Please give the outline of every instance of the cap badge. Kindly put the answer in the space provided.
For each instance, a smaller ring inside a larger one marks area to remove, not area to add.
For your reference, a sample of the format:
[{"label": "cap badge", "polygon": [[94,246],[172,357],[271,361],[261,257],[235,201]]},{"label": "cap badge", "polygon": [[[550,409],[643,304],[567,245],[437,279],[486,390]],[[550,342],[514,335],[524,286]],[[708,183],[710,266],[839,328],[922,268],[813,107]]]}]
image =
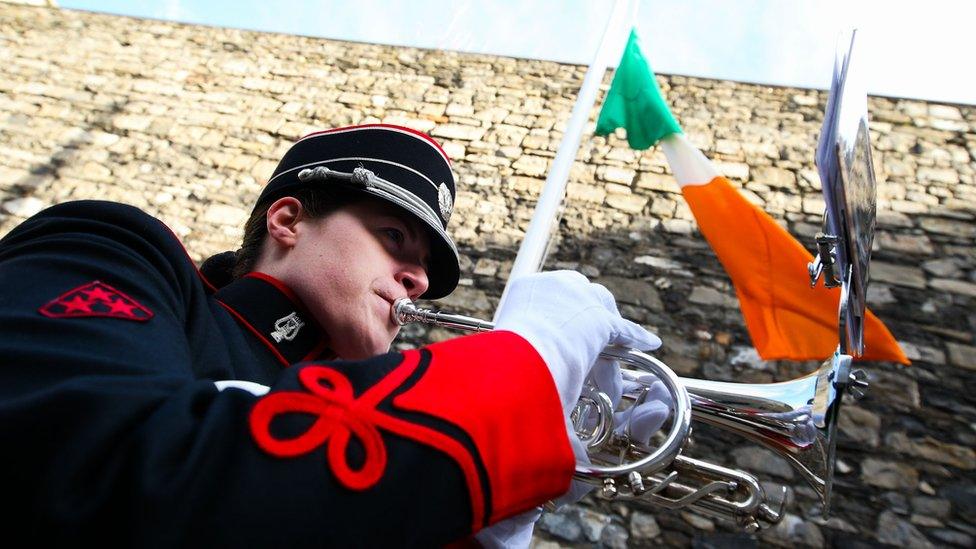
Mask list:
[{"label": "cap badge", "polygon": [[438,188],[438,200],[441,216],[445,223],[447,223],[453,210],[453,199],[449,189],[445,183],[441,183]]},{"label": "cap badge", "polygon": [[288,315],[277,320],[274,325],[275,329],[270,335],[277,343],[281,343],[283,340],[288,341],[294,340],[297,336],[300,329],[304,326],[304,322],[299,317],[295,311]]}]

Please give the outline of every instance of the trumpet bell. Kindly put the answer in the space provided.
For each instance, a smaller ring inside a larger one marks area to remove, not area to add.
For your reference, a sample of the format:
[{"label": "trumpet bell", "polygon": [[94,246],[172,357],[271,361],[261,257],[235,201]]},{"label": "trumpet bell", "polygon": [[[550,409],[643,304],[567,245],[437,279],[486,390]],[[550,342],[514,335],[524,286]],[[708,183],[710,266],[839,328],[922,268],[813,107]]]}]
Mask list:
[{"label": "trumpet bell", "polygon": [[837,352],[816,371],[791,381],[767,384],[747,384],[680,378],[691,395],[694,412],[694,419],[736,433],[770,449],[787,460],[818,494],[824,507],[824,516],[828,514],[834,469],[834,454],[836,443],[836,427],[843,394],[849,392],[858,397],[867,385],[860,371],[851,372],[852,357]]}]

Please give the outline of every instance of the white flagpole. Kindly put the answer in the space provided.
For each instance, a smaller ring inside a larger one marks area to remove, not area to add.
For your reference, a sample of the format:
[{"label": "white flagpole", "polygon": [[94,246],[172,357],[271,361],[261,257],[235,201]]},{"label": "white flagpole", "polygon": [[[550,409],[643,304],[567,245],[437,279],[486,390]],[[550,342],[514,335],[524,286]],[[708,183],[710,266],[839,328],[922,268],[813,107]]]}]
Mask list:
[{"label": "white flagpole", "polygon": [[617,0],[608,19],[602,39],[592,62],[588,68],[561,143],[545,183],[529,226],[516,257],[498,308],[505,300],[512,281],[521,276],[539,271],[544,263],[552,236],[557,229],[569,173],[577,154],[585,124],[588,119],[608,65],[619,53],[625,40],[628,26],[633,24],[638,0]]}]

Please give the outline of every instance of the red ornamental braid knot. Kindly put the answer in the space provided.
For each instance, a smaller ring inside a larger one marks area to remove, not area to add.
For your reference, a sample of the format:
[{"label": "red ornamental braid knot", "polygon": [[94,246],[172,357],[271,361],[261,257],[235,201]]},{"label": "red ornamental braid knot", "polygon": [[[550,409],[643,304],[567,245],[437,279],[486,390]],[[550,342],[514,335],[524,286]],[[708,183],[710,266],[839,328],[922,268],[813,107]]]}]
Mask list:
[{"label": "red ornamental braid knot", "polygon": [[[257,402],[250,415],[250,427],[259,446],[268,453],[280,457],[293,457],[307,453],[327,442],[327,460],[332,471],[343,486],[353,490],[365,490],[376,484],[385,470],[387,459],[386,449],[377,427],[387,416],[375,409],[376,398],[355,398],[350,380],[337,370],[320,366],[309,366],[299,372],[299,380],[310,392],[274,392]],[[315,420],[309,429],[295,438],[279,439],[270,434],[270,423],[280,414],[303,414],[315,416]],[[350,439],[355,436],[365,451],[365,461],[358,470],[350,466],[346,453]]]}]

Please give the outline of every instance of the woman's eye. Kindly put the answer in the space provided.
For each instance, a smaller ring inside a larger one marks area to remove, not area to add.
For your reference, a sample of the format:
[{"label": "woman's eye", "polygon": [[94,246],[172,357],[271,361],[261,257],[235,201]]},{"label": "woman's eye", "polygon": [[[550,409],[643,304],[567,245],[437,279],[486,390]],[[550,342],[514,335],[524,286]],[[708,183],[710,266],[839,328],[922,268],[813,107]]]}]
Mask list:
[{"label": "woman's eye", "polygon": [[395,228],[388,228],[384,230],[385,234],[391,238],[397,245],[402,245],[405,239],[404,233],[400,230]]}]

